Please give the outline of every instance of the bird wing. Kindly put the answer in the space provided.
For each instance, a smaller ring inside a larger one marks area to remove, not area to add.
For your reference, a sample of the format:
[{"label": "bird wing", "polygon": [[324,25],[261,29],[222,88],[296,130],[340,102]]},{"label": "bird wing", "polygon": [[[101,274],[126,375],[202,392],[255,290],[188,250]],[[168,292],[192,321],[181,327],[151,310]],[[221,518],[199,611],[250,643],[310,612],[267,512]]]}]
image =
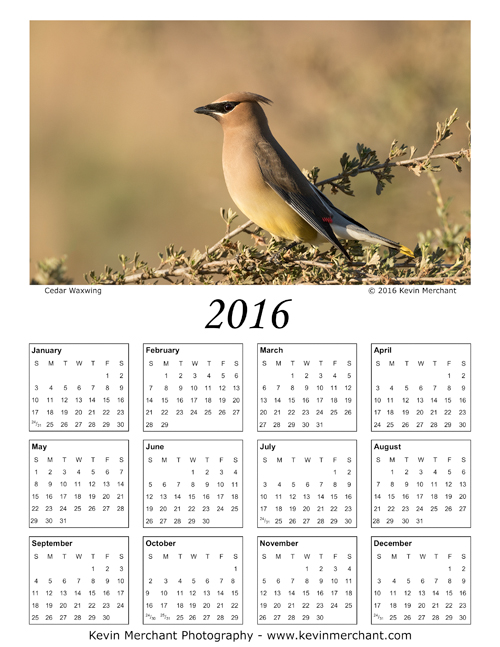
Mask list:
[{"label": "bird wing", "polygon": [[322,193],[316,186],[311,184],[321,199],[329,210],[333,210],[336,213],[340,215],[351,223],[367,231],[369,230],[363,225],[355,220],[337,207],[329,200],[327,196]]},{"label": "bird wing", "polygon": [[350,260],[350,257],[333,232],[330,226],[332,219],[331,208],[335,209],[331,203],[308,181],[288,155],[276,141],[272,144],[267,141],[260,141],[256,144],[255,151],[260,170],[264,180],[288,205],[319,233],[333,244]]}]

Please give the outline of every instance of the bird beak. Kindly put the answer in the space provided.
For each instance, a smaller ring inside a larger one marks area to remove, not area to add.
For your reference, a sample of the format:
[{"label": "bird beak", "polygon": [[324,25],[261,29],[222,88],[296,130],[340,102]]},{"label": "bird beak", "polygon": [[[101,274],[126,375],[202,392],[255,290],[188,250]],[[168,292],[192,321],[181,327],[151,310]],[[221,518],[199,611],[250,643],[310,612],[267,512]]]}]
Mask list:
[{"label": "bird beak", "polygon": [[194,112],[198,114],[202,114],[211,115],[211,113],[207,106],[203,106],[195,109]]}]

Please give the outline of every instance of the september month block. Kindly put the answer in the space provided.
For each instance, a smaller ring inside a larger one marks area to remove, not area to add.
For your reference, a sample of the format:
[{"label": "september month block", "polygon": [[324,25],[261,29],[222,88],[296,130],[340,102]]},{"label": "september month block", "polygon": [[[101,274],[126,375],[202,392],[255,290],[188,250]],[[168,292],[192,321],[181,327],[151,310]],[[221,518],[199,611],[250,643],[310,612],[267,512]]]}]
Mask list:
[{"label": "september month block", "polygon": [[152,624],[173,624],[220,625],[243,624],[243,542],[242,537],[187,536],[177,537],[143,537],[144,583],[144,604],[143,623],[147,625]]},{"label": "september month block", "polygon": [[29,347],[29,427],[30,431],[128,431],[128,344],[86,344],[82,343],[58,344],[42,344],[32,343]]},{"label": "september month block", "polygon": [[129,490],[128,473],[128,440],[30,440],[30,495],[29,527],[127,527]]},{"label": "september month block", "polygon": [[258,344],[258,429],[263,432],[318,431],[356,431],[357,412],[356,391],[356,344],[315,344],[288,343],[284,344]]},{"label": "september month block", "polygon": [[356,527],[356,440],[273,440],[258,441],[258,527],[296,527],[307,528]]},{"label": "september month block", "polygon": [[144,440],[144,527],[242,527],[243,495],[242,450],[243,444],[241,440],[168,440]]},{"label": "september month block", "polygon": [[30,538],[30,567],[29,584],[30,624],[76,625],[93,624],[97,625],[128,624],[128,598],[129,592],[128,569],[128,537],[105,537],[41,536]]},{"label": "september month block", "polygon": [[372,537],[372,624],[407,624],[436,625],[471,624],[471,544],[470,537],[449,536],[445,537]]},{"label": "september month block", "polygon": [[301,536],[285,537],[258,537],[258,624],[290,624],[294,625],[323,624],[357,624],[357,537],[327,537]]},{"label": "september month block", "polygon": [[470,527],[471,519],[471,476],[470,472],[471,452],[471,442],[467,440],[385,440],[372,442],[372,527]]},{"label": "september month block", "polygon": [[222,432],[243,431],[243,360],[241,344],[194,344],[144,344],[144,431],[213,431]]},{"label": "september month block", "polygon": [[471,344],[409,344],[372,344],[372,431],[407,431],[466,432],[471,430]]}]

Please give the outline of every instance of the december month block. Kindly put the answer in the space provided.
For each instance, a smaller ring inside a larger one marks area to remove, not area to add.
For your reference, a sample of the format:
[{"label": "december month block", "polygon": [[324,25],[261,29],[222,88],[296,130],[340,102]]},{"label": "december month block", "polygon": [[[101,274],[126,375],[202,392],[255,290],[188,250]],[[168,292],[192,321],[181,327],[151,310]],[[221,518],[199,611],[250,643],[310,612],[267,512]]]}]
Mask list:
[{"label": "december month block", "polygon": [[447,536],[431,537],[372,537],[372,624],[466,625],[471,623],[471,544],[470,537]]}]

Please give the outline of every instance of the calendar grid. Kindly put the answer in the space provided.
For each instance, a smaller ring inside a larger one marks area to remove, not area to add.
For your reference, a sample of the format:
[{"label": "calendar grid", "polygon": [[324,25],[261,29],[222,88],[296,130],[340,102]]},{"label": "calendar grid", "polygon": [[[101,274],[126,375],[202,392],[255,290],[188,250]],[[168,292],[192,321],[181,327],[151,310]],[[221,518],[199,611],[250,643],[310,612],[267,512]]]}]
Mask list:
[{"label": "calendar grid", "polygon": [[[242,625],[243,618],[259,625],[357,625],[359,620],[358,571],[358,538],[368,541],[365,521],[358,529],[358,478],[370,487],[370,528],[407,534],[370,537],[371,625],[468,625],[471,618],[470,537],[439,534],[440,530],[471,528],[471,440],[446,437],[444,432],[470,431],[470,344],[371,344],[371,354],[370,413],[362,446],[350,434],[358,431],[357,343],[257,344],[257,358],[247,375],[255,375],[256,425],[242,438],[244,410],[243,344],[142,344],[142,424],[138,414],[140,437],[129,438],[129,344],[30,344],[30,348],[62,349],[58,361],[30,357],[30,414],[36,397],[53,398],[52,392],[96,391],[90,398],[122,397],[127,421],[120,429],[93,425],[93,413],[82,412],[81,425],[43,426],[60,412],[48,409],[35,419],[48,434],[40,440],[29,437],[29,527],[53,536],[30,537],[30,576],[30,624],[130,624],[130,602],[142,598],[142,625]],[[129,541],[141,523],[130,511],[131,504],[140,513],[144,531],[160,529],[161,535],[142,535],[141,587],[129,598]],[[393,398],[403,386],[417,401],[375,413],[375,398]],[[58,533],[77,528],[88,531],[125,528],[130,535],[63,536]],[[245,570],[243,542],[257,542],[255,569]],[[257,589],[255,616],[250,620],[243,601]],[[382,426],[401,412],[400,437],[391,435],[399,426]],[[74,560],[70,574],[77,578],[69,589],[66,560]],[[134,490],[135,476],[142,467],[142,488]],[[255,483],[250,507],[246,482]],[[70,597],[77,596],[69,613],[63,612]],[[436,529],[435,537],[414,533]],[[134,392],[133,407],[141,401],[141,394]],[[419,426],[420,417],[437,424]],[[124,362],[113,375],[109,367]],[[109,566],[116,579],[105,576]],[[50,376],[41,380],[40,367]],[[80,581],[88,585],[78,594]],[[122,439],[111,434],[123,430]],[[375,348],[394,351],[375,353]]]},{"label": "calendar grid", "polygon": [[187,624],[194,625],[243,625],[243,537],[192,536],[143,537],[143,624],[148,625],[160,624],[169,625]]},{"label": "calendar grid", "polygon": [[[454,439],[440,440],[434,438],[429,440],[412,439],[398,440],[372,440],[371,483],[372,516],[371,527],[412,528],[471,528],[471,441]],[[387,501],[386,508],[383,508],[383,500]],[[385,523],[381,515],[386,517]],[[379,468],[377,461],[381,462]]]},{"label": "calendar grid", "polygon": [[[143,440],[143,527],[160,528],[243,528],[243,481],[244,475],[243,440],[204,440],[168,439],[168,440]],[[210,448],[220,448],[214,452]]]},{"label": "calendar grid", "polygon": [[261,536],[257,538],[258,582],[258,615],[257,624],[346,625],[356,625],[358,621],[357,615],[358,599],[357,584],[358,562],[357,537],[349,536],[296,536]]},{"label": "calendar grid", "polygon": [[357,527],[357,440],[320,440],[316,439],[304,440],[266,440],[258,440],[257,495],[259,504],[257,511],[257,527],[279,527],[290,528],[295,527],[321,529]]},{"label": "calendar grid", "polygon": [[220,432],[243,432],[243,344],[162,343],[152,344],[143,343],[143,432],[198,432],[215,431]]},{"label": "calendar grid", "polygon": [[371,380],[372,397],[371,416],[371,427],[373,432],[471,432],[471,344],[435,343],[428,344],[418,343],[372,343]]},{"label": "calendar grid", "polygon": [[[121,440],[105,440],[100,438],[95,440],[86,439],[52,440],[29,440],[29,527],[62,528],[129,528],[129,441],[125,439]],[[124,446],[123,455],[113,456],[113,451]],[[42,520],[39,515],[46,516]]]},{"label": "calendar grid", "polygon": [[372,593],[371,597],[372,613],[372,625],[467,625],[471,624],[471,536],[430,536],[372,537]]},{"label": "calendar grid", "polygon": [[268,344],[257,345],[257,387],[258,397],[257,410],[258,431],[278,433],[287,432],[357,432],[357,344],[312,343],[302,344],[298,343]]},{"label": "calendar grid", "polygon": [[[29,343],[29,414],[28,427],[30,432],[129,432],[129,345],[117,343]],[[118,379],[118,384],[112,383],[112,379]]]},{"label": "calendar grid", "polygon": [[[29,548],[30,624],[43,625],[129,625],[129,538],[113,536],[29,536]],[[117,544],[123,552],[114,554],[113,549]],[[47,563],[51,568],[47,572]]]}]

